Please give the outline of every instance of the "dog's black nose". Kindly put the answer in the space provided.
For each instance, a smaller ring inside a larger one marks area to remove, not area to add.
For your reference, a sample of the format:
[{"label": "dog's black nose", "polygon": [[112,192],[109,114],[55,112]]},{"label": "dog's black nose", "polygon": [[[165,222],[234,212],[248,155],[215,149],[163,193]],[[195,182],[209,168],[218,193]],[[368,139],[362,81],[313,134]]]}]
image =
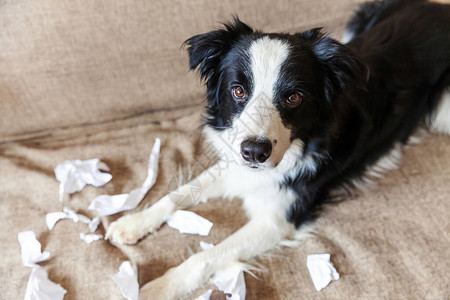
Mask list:
[{"label": "dog's black nose", "polygon": [[272,143],[268,140],[257,141],[252,139],[248,139],[241,143],[241,154],[244,159],[249,162],[256,163],[262,163],[266,161],[270,157],[272,149]]}]

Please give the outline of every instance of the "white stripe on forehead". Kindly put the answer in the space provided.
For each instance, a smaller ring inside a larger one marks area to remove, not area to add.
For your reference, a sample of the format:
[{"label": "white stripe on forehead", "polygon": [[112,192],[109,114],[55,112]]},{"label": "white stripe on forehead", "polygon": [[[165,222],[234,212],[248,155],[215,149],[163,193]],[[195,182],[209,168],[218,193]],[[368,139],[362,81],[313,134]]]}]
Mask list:
[{"label": "white stripe on forehead", "polygon": [[279,112],[274,102],[274,95],[275,89],[279,80],[280,69],[288,57],[289,53],[289,45],[285,42],[265,36],[253,42],[249,48],[250,64],[253,80],[253,88],[252,95],[241,112],[235,115],[232,121],[232,127],[224,131],[226,137],[222,139],[223,143],[218,149],[222,152],[221,146],[224,150],[224,154],[228,157],[226,153],[230,154],[232,158],[241,164],[245,163],[241,153],[241,147],[243,142],[250,139],[263,140],[268,140],[272,146],[272,151],[268,160],[263,163],[264,167],[274,167],[282,160],[285,153],[291,144],[291,130],[284,125]]},{"label": "white stripe on forehead", "polygon": [[253,42],[250,48],[251,65],[254,87],[253,94],[253,98],[259,98],[259,96],[267,97],[269,99],[273,99],[274,92],[279,75],[280,70],[282,65],[287,58],[289,53],[289,46],[284,42],[277,39],[271,39],[267,36],[264,37]]},{"label": "white stripe on forehead", "polygon": [[233,121],[233,130],[239,133],[239,137],[233,145],[236,152],[239,153],[241,142],[248,138],[267,139],[271,141],[277,140],[276,144],[272,145],[272,154],[270,160],[275,163],[279,162],[290,144],[290,138],[291,134],[290,129],[286,128],[282,122],[280,114],[275,105],[274,101],[274,93],[279,77],[281,67],[288,57],[289,53],[289,46],[287,43],[277,39],[270,39],[268,35],[253,42],[249,50],[253,80],[253,92],[244,109]]}]

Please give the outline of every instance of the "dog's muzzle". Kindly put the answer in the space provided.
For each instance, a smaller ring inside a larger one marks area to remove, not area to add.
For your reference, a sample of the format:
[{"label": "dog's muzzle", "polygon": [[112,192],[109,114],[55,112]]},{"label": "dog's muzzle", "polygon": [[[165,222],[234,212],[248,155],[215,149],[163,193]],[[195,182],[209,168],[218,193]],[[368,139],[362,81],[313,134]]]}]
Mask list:
[{"label": "dog's muzzle", "polygon": [[261,164],[265,162],[270,156],[272,151],[272,145],[270,141],[266,139],[262,140],[250,139],[245,139],[241,144],[241,155],[244,160],[253,164]]}]

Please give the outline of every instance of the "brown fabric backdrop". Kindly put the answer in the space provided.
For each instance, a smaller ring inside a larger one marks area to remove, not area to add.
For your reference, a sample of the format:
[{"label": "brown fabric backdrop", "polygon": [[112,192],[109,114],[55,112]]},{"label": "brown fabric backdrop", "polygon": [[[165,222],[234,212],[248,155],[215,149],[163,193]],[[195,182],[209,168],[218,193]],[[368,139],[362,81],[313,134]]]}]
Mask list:
[{"label": "brown fabric backdrop", "polygon": [[13,140],[19,137],[39,136],[57,129],[112,121],[162,109],[185,107],[200,103],[203,98],[203,91],[196,75],[188,72],[187,56],[180,47],[187,38],[212,29],[235,14],[256,28],[268,31],[294,32],[317,26],[326,26],[331,31],[335,32],[342,27],[358,0],[248,1],[184,1],[180,0],[160,1],[89,1],[77,0],[45,1],[7,1],[0,6],[0,96],[0,140]]},{"label": "brown fabric backdrop", "polygon": [[[234,13],[253,26],[268,31],[298,31],[316,26],[324,26],[338,37],[347,18],[360,0],[250,1],[165,1],[60,1],[0,1],[0,237],[0,299],[22,299],[31,269],[22,265],[16,233],[32,229],[52,259],[42,264],[51,278],[69,291],[64,299],[123,299],[112,278],[122,261],[130,260],[138,265],[140,284],[163,274],[167,269],[180,263],[193,251],[199,251],[199,240],[217,243],[247,222],[238,199],[228,203],[218,199],[192,209],[215,223],[209,237],[183,235],[166,226],[137,245],[117,248],[102,240],[86,246],[79,238],[79,232],[87,232],[87,226],[66,220],[60,221],[50,233],[45,226],[45,214],[66,206],[92,217],[96,214],[86,209],[96,195],[128,192],[141,184],[146,174],[147,157],[155,137],[162,138],[160,172],[157,182],[138,209],[155,202],[168,191],[168,186],[180,166],[185,170],[199,159],[201,151],[198,129],[200,125],[203,89],[195,73],[187,73],[187,57],[179,47],[186,37],[209,30]],[[297,248],[277,250],[259,260],[268,270],[258,274],[260,280],[246,275],[248,299],[446,299],[450,296],[449,278],[450,184],[450,139],[446,136],[429,136],[418,146],[406,149],[402,167],[382,180],[377,188],[360,197],[329,207],[318,222],[316,237]],[[98,157],[110,166],[113,180],[102,188],[87,187],[81,192],[73,195],[62,204],[58,202],[58,186],[52,168],[65,160],[94,158]],[[306,268],[306,256],[313,253],[330,253],[341,278],[320,292],[315,291]],[[102,233],[119,215],[103,218],[97,233]],[[225,299],[216,290],[212,299]],[[205,291],[207,286],[190,299]]]}]

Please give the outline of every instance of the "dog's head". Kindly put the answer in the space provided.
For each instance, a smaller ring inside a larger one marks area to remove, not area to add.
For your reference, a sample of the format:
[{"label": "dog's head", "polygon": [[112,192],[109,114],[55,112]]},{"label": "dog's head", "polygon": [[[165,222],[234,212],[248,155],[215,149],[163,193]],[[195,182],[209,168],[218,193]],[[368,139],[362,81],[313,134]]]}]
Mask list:
[{"label": "dog's head", "polygon": [[192,37],[186,41],[188,48],[190,68],[198,70],[207,87],[207,109],[205,133],[209,139],[222,154],[244,166],[256,169],[267,169],[274,168],[282,161],[289,149],[295,149],[296,154],[302,153],[308,140],[324,127],[332,117],[333,103],[348,83],[364,76],[364,67],[348,48],[323,34],[317,29],[295,34],[267,34],[255,31],[235,17],[234,23],[225,24],[225,28]]}]

